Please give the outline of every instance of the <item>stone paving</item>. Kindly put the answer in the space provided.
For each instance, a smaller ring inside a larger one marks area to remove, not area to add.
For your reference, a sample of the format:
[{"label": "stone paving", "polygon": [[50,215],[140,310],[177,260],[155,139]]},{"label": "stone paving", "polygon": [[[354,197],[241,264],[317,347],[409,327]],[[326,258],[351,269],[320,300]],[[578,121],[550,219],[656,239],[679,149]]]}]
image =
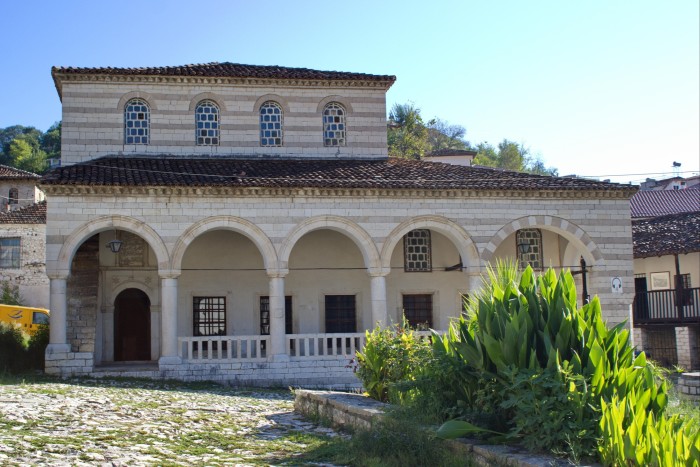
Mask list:
[{"label": "stone paving", "polygon": [[0,465],[40,465],[63,466],[101,465],[114,466],[170,465],[299,465],[308,451],[337,435],[333,430],[310,423],[293,412],[293,396],[289,390],[244,390],[205,383],[186,384],[139,380],[80,379],[64,381],[53,380],[14,384],[0,384]]}]

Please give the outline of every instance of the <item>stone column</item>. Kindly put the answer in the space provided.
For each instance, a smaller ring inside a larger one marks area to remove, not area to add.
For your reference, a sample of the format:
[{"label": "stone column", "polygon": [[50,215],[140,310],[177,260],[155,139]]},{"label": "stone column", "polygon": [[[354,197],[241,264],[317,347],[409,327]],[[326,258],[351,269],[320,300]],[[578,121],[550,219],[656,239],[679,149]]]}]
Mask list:
[{"label": "stone column", "polygon": [[697,368],[698,364],[697,349],[694,344],[696,337],[694,331],[691,327],[683,326],[679,326],[675,328],[676,345],[678,365],[688,371],[692,369]]},{"label": "stone column", "polygon": [[161,282],[161,352],[159,364],[179,364],[181,361],[178,351],[178,308],[177,304],[178,300],[178,273],[160,274]]},{"label": "stone column", "polygon": [[270,355],[267,357],[274,361],[286,361],[289,357],[286,352],[285,313],[285,298],[284,281],[287,271],[277,271],[273,272],[268,272],[269,280],[270,336]]},{"label": "stone column", "polygon": [[389,320],[387,307],[386,286],[386,275],[389,274],[385,271],[370,271],[371,283],[371,296],[372,318],[371,329],[378,325],[383,327],[389,324]]},{"label": "stone column", "polygon": [[50,342],[46,351],[47,354],[62,352],[70,352],[71,348],[67,341],[67,303],[66,290],[67,276],[60,276],[56,277],[50,277]]}]

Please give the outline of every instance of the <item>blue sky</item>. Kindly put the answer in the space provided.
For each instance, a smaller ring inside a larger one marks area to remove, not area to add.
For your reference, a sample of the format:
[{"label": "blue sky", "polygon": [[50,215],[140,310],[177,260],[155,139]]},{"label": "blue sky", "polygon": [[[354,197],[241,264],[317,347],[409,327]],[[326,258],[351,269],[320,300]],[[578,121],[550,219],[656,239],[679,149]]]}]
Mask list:
[{"label": "blue sky", "polygon": [[637,183],[647,176],[671,176],[673,161],[680,162],[685,176],[700,171],[700,13],[698,0],[563,1],[559,0],[495,1],[275,1],[80,1],[46,2],[25,0],[4,3],[0,36],[4,55],[0,70],[0,128],[15,124],[30,125],[45,130],[61,117],[61,106],[50,75],[51,66],[103,66],[126,67],[175,65],[221,61],[397,75],[397,81],[387,95],[388,104],[411,102],[420,108],[425,121],[435,117],[466,127],[468,141],[496,144],[505,138],[522,143],[562,173],[596,176],[622,175],[612,180]]}]

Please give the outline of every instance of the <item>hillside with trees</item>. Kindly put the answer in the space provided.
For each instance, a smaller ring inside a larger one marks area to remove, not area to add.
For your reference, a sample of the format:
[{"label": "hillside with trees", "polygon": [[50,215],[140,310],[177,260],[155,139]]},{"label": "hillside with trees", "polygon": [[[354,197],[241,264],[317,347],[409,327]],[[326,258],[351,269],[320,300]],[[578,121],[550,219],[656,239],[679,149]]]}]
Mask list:
[{"label": "hillside with trees", "polygon": [[530,150],[521,144],[505,139],[495,147],[487,142],[479,143],[473,146],[466,138],[466,129],[458,125],[452,125],[445,121],[437,118],[424,122],[419,108],[412,103],[394,105],[390,111],[387,133],[389,156],[413,159],[420,159],[432,152],[445,149],[462,150],[472,150],[478,152],[473,162],[478,165],[536,174],[557,176],[558,172],[557,168],[547,167],[539,156],[532,156]]},{"label": "hillside with trees", "polygon": [[46,132],[42,132],[35,127],[16,125],[0,129],[0,164],[10,166],[39,174],[46,172],[49,167],[49,159],[60,158],[61,142],[61,122],[57,122],[49,128]]}]

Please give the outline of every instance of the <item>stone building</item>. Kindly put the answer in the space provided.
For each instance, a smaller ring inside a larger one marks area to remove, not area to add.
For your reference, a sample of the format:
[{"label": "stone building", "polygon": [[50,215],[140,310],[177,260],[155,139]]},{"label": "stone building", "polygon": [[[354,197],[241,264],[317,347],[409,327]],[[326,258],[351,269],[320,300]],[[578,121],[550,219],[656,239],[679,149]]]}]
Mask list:
[{"label": "stone building", "polygon": [[667,366],[678,365],[688,370],[700,368],[700,189],[676,190],[638,191],[630,201],[633,227],[635,296],[633,304],[635,344],[650,355],[653,359]]},{"label": "stone building", "polygon": [[[513,258],[536,267],[577,268],[581,257],[587,260],[589,292],[601,296],[607,319],[613,324],[628,318],[633,289],[629,199],[636,188],[581,179],[546,177],[429,162],[388,159],[386,141],[386,93],[396,77],[280,67],[214,63],[202,65],[129,69],[105,68],[53,68],[52,73],[63,107],[62,165],[41,181],[49,199],[47,218],[47,270],[51,284],[51,343],[47,350],[47,371],[59,374],[105,373],[132,369],[142,376],[220,380],[243,384],[344,385],[356,383],[347,363],[363,342],[365,329],[398,321],[403,313],[411,323],[442,330],[461,312],[463,296],[478,288],[487,266],[498,258]],[[618,278],[623,288],[611,288],[611,279]]]},{"label": "stone building", "polygon": [[0,164],[0,212],[4,212],[38,203],[44,200],[44,193],[39,189],[38,184],[41,176],[30,172]]}]

